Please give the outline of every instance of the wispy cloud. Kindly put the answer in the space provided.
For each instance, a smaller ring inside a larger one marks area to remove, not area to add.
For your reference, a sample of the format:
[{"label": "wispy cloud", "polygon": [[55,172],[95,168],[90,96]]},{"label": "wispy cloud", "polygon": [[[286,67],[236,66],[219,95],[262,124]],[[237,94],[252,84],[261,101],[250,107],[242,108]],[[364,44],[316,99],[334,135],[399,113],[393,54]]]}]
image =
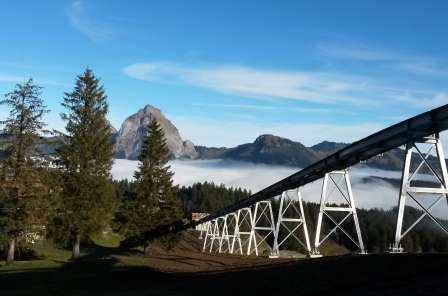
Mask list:
[{"label": "wispy cloud", "polygon": [[433,76],[448,76],[447,65],[447,61],[430,57],[420,56],[416,56],[389,51],[383,49],[372,47],[362,44],[341,44],[321,43],[316,46],[319,52],[324,55],[332,58],[352,60],[367,61],[379,63],[380,65],[384,65],[394,69],[416,75]]},{"label": "wispy cloud", "polygon": [[399,65],[402,69],[410,73],[417,74],[417,75],[438,76],[443,76],[447,77],[448,75],[448,71],[446,67],[441,67],[436,64],[437,63],[431,62],[404,62]]},{"label": "wispy cloud", "polygon": [[[323,112],[331,105],[336,105],[352,107],[376,107],[389,108],[398,107],[403,101],[407,102],[406,108],[422,108],[431,107],[442,101],[440,94],[445,92],[440,90],[423,90],[410,87],[406,85],[397,85],[391,86],[381,77],[377,79],[360,75],[349,75],[338,72],[327,73],[323,72],[267,70],[237,65],[227,65],[202,67],[188,66],[166,62],[134,63],[123,69],[124,73],[133,78],[150,82],[160,83],[183,84],[228,94],[250,98],[269,100],[275,99],[294,100],[325,106],[319,110],[313,110]],[[312,110],[304,108],[304,113]]]},{"label": "wispy cloud", "polygon": [[250,110],[271,111],[277,110],[280,111],[288,111],[302,113],[334,113],[353,114],[357,114],[351,111],[332,108],[311,108],[296,106],[280,106],[266,105],[244,104],[220,104],[198,103],[192,103],[193,106],[213,108],[238,109]]},{"label": "wispy cloud", "polygon": [[[27,76],[22,76],[6,74],[0,74],[0,82],[13,83],[22,83],[33,77]],[[71,85],[70,84],[53,80],[42,78],[33,78],[34,82],[40,85],[62,86],[66,87]]]},{"label": "wispy cloud", "polygon": [[371,48],[361,44],[351,45],[352,46],[343,45],[339,45],[327,43],[319,43],[316,48],[323,54],[330,57],[345,59],[352,59],[368,61],[376,61],[393,60],[400,59],[403,58],[396,55],[379,49]]},{"label": "wispy cloud", "polygon": [[272,134],[291,139],[310,146],[325,140],[340,142],[351,142],[360,139],[373,133],[385,127],[385,125],[375,122],[367,122],[360,124],[347,124],[296,122],[275,123],[269,122],[255,122],[244,120],[229,120],[224,123],[219,119],[179,116],[168,116],[176,126],[181,127],[180,131],[183,138],[192,140],[196,145],[216,146],[223,146],[232,147],[244,143],[253,142],[258,135],[265,134]]},{"label": "wispy cloud", "polygon": [[315,103],[343,103],[355,105],[370,105],[377,103],[373,100],[365,97],[353,96],[355,92],[363,92],[368,86],[367,81],[360,78],[341,74],[335,75],[328,73],[297,71],[280,71],[259,69],[236,65],[225,65],[213,67],[186,67],[178,64],[158,62],[154,63],[143,63],[133,64],[127,67],[122,71],[128,76],[145,81],[163,83],[180,83],[213,90],[218,92],[260,99],[276,98],[297,100]]},{"label": "wispy cloud", "polygon": [[444,105],[448,103],[448,92],[426,92],[418,93],[406,92],[402,92],[395,95],[394,98],[396,100],[406,104],[420,109],[427,110],[438,107]]},{"label": "wispy cloud", "polygon": [[115,29],[111,27],[110,23],[103,22],[99,20],[94,19],[88,10],[85,1],[73,1],[68,10],[68,17],[71,25],[80,32],[88,37],[91,41],[95,42],[99,42],[107,40],[111,38],[115,35]]},{"label": "wispy cloud", "polygon": [[237,109],[258,110],[276,110],[280,108],[273,106],[254,105],[248,104],[218,104],[198,103],[194,103],[191,105],[199,107],[221,108]]}]

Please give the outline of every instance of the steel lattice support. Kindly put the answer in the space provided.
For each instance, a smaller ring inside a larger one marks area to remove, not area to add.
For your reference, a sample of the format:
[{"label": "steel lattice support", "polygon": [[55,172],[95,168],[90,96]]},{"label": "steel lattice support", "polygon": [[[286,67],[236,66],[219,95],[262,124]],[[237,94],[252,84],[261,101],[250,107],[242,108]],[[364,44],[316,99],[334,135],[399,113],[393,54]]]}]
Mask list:
[{"label": "steel lattice support", "polygon": [[203,251],[204,253],[208,245],[206,244],[208,243],[210,244],[211,239],[212,239],[214,227],[214,222],[215,224],[216,220],[212,220],[207,222],[206,223],[205,229],[206,228],[204,240],[202,252]]},{"label": "steel lattice support", "polygon": [[227,217],[226,222],[227,220],[227,239],[226,237],[227,244],[226,248],[222,250],[224,252],[233,253],[233,249],[236,233],[237,235],[238,220],[237,213],[231,213],[226,215]]},{"label": "steel lattice support", "polygon": [[229,251],[231,246],[229,233],[228,226],[228,219],[229,215],[226,215],[217,219],[221,219],[222,223],[221,233],[220,237],[219,244],[218,252],[221,253],[228,251]]},{"label": "steel lattice support", "polygon": [[[447,227],[440,222],[430,211],[442,200],[446,200],[448,196],[447,184],[448,176],[443,149],[438,133],[421,141],[412,142],[406,145],[406,151],[405,160],[402,173],[402,181],[400,189],[398,204],[398,210],[395,239],[390,252],[397,253],[404,252],[400,242],[423,218],[428,217],[446,233],[448,233]],[[423,212],[421,216],[416,220],[403,232],[403,227],[404,213],[406,204],[409,199],[414,201],[420,207]],[[436,179],[439,187],[410,186],[413,181],[417,174],[425,166]],[[421,161],[412,173],[411,169],[411,162],[414,155],[418,155]],[[437,198],[427,207],[421,202],[423,194],[426,199],[429,195]],[[438,169],[429,161],[429,157],[434,150],[436,155]],[[416,144],[422,144],[430,147],[425,153]]]},{"label": "steel lattice support", "polygon": [[[280,198],[280,203],[274,236],[274,240],[273,251],[271,257],[279,257],[279,248],[289,239],[294,239],[302,245],[309,255],[311,254],[311,248],[307,225],[303,205],[303,199],[299,188],[297,189],[283,192]],[[287,231],[285,236],[280,238],[280,233],[282,228]],[[301,230],[302,231],[304,240],[299,238]],[[288,210],[291,212],[288,214]]]},{"label": "steel lattice support", "polygon": [[253,219],[252,212],[251,208],[243,208],[238,210],[236,216],[236,222],[234,232],[234,236],[232,242],[230,253],[239,253],[242,255],[247,253],[244,250],[248,244],[250,237],[251,231],[253,227]]},{"label": "steel lattice support", "polygon": [[199,227],[200,235],[199,234],[199,239],[203,239],[203,234],[206,233],[208,224],[209,222],[205,223],[203,223],[196,226]]},{"label": "steel lattice support", "polygon": [[[325,174],[323,181],[319,212],[318,217],[316,233],[315,235],[314,248],[312,256],[320,256],[319,248],[321,244],[339,229],[346,236],[358,247],[361,253],[365,253],[365,250],[362,238],[352,190],[348,170],[344,170],[340,171],[335,171]],[[328,206],[327,202],[330,195],[328,191],[329,183],[331,181],[337,191],[344,200],[345,205],[341,206]],[[350,218],[351,216],[354,222],[357,239],[354,239],[341,225]],[[324,216],[331,221],[334,226],[321,240],[321,229]],[[342,212],[347,214],[338,222],[331,214],[333,212]],[[335,176],[340,176],[344,184],[345,182],[345,189],[335,181]]]},{"label": "steel lattice support", "polygon": [[215,240],[216,242],[217,240],[217,245],[219,250],[219,245],[221,240],[222,222],[222,218],[220,217],[216,219],[215,219],[213,224],[212,222],[213,227],[212,232],[210,243],[209,253],[210,251],[211,253],[214,249]]},{"label": "steel lattice support", "polygon": [[[250,255],[254,252],[258,257],[258,248],[262,243],[266,241],[269,236],[274,236],[275,230],[274,220],[272,206],[270,201],[260,201],[255,204],[252,226],[250,234],[248,247],[247,254]],[[261,240],[257,241],[257,234],[261,236]]]}]

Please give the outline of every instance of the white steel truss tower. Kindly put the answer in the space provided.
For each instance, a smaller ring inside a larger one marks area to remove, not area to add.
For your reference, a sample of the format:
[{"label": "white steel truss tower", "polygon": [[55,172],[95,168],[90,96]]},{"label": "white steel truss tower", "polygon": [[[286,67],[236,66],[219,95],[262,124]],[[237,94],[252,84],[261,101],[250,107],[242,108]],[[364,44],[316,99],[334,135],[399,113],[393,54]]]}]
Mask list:
[{"label": "white steel truss tower", "polygon": [[[205,252],[206,249],[210,244],[212,237],[213,237],[214,225],[216,222],[216,220],[212,220],[207,222],[206,223],[205,229],[206,228],[204,240],[203,247],[202,251]],[[209,243],[209,245],[206,244]]]},{"label": "white steel truss tower", "polygon": [[[318,216],[317,227],[315,235],[314,248],[312,257],[316,257],[320,256],[319,248],[323,242],[339,229],[346,236],[359,248],[360,253],[364,254],[365,250],[362,238],[352,190],[348,170],[336,171],[325,174],[323,181],[319,212]],[[337,206],[333,205],[328,206],[328,198],[332,194],[328,192],[329,182],[332,182],[336,191],[340,194],[344,201],[344,205]],[[351,217],[353,217],[357,239],[354,239],[341,225]],[[322,239],[320,238],[322,222],[324,216],[330,220],[334,226]],[[331,214],[331,212],[344,212],[346,213],[342,219],[338,222]],[[335,177],[339,177],[346,186],[341,186],[335,179]]]},{"label": "white steel truss tower", "polygon": [[238,220],[237,213],[233,212],[226,215],[226,226],[227,232],[225,240],[227,243],[226,248],[221,250],[224,252],[233,253],[233,249],[235,238],[237,234]]},{"label": "white steel truss tower", "polygon": [[221,241],[222,221],[221,217],[217,217],[219,218],[213,219],[214,223],[212,223],[213,227],[212,234],[210,242],[210,245],[209,252],[212,252],[214,249],[214,244],[216,240],[217,242],[217,251],[219,251],[219,246]]},{"label": "white steel truss tower", "polygon": [[199,239],[203,239],[203,234],[207,232],[208,223],[210,222],[206,222],[204,225],[203,223],[198,225],[199,227],[200,225],[199,230],[200,232]]},{"label": "white steel truss tower", "polygon": [[[438,134],[426,138],[421,141],[406,144],[406,151],[405,160],[402,173],[402,181],[399,195],[397,220],[395,238],[393,245],[390,252],[397,253],[404,252],[400,242],[423,218],[428,217],[446,233],[448,233],[447,227],[440,222],[430,211],[442,200],[446,200],[448,196],[447,184],[448,176],[444,153],[440,139]],[[420,217],[416,220],[403,232],[403,224],[406,202],[412,199],[423,212]],[[436,187],[419,185],[411,185],[418,173],[423,167],[427,167],[427,172],[434,176],[436,181]],[[411,161],[414,156],[418,156],[421,161],[418,166],[415,167],[412,173]],[[428,196],[432,196],[436,199],[427,206],[422,202],[424,197],[428,200]],[[436,166],[431,162],[429,158],[434,151],[436,158]],[[419,146],[430,146],[426,152],[422,151],[422,147],[419,148],[417,144],[422,144]]]},{"label": "white steel truss tower", "polygon": [[228,219],[229,215],[225,215],[225,216],[220,217],[217,219],[221,219],[222,223],[221,233],[219,243],[219,247],[218,252],[221,253],[226,252],[230,250],[231,245],[228,227]]},{"label": "white steel truss tower", "polygon": [[238,210],[236,216],[236,220],[234,232],[234,236],[232,241],[230,253],[240,253],[241,255],[246,254],[245,248],[247,247],[249,242],[251,233],[253,226],[253,221],[252,212],[251,208],[243,208]]},{"label": "white steel truss tower", "polygon": [[[299,188],[297,189],[283,192],[280,199],[280,203],[276,226],[274,234],[274,243],[271,257],[278,257],[280,253],[279,248],[289,239],[294,239],[302,245],[309,255],[311,254],[311,248],[307,225],[303,205],[303,199]],[[282,227],[286,231],[286,235],[280,237]],[[300,230],[302,230],[304,240],[299,238],[300,234]]]},{"label": "white steel truss tower", "polygon": [[[273,212],[272,206],[270,201],[260,201],[255,204],[255,208],[253,216],[252,225],[250,234],[248,247],[247,254],[250,255],[254,252],[258,256],[259,252],[258,248],[263,242],[267,241],[268,237],[272,236],[273,239],[275,231]],[[258,242],[257,240],[257,233],[261,238]]]}]

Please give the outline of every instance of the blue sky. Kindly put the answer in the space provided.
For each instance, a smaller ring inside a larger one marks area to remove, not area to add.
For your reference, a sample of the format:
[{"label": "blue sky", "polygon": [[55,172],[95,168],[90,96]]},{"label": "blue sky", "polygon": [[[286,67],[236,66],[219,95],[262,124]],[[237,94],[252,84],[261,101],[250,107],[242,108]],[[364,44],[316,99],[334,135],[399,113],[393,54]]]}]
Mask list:
[{"label": "blue sky", "polygon": [[[0,5],[0,95],[6,93],[16,84],[31,76],[44,87],[44,98],[52,112],[48,115],[49,127],[61,129],[64,125],[59,118],[63,93],[72,89],[75,77],[88,66],[101,78],[109,98],[111,123],[118,129],[125,118],[149,103],[159,108],[176,124],[184,139],[191,139],[196,145],[231,146],[251,141],[261,133],[273,133],[312,145],[324,139],[349,142],[358,139],[390,124],[448,102],[448,3],[441,1],[191,1],[3,1]],[[0,116],[6,116],[2,106]]]}]

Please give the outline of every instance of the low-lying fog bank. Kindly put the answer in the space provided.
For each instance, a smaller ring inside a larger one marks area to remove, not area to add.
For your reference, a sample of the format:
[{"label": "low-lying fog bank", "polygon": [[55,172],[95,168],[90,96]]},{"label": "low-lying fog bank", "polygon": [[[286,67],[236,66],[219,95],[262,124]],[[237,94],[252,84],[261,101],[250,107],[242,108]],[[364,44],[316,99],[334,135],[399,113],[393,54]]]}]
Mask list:
[{"label": "low-lying fog bank", "polygon": [[[196,182],[212,181],[217,184],[223,183],[227,186],[240,187],[256,192],[298,171],[300,168],[296,168],[220,160],[196,160],[192,161],[182,160],[174,160],[169,163],[174,171],[174,183],[180,185],[190,185]],[[400,180],[401,176],[401,172],[395,171],[388,171],[359,167],[354,167],[350,174],[353,191],[356,199],[357,207],[369,209],[370,208],[379,208],[388,209],[397,205],[398,195],[398,188],[383,180],[377,177]],[[116,159],[112,169],[112,174],[115,179],[119,180],[127,178],[131,180],[138,165],[138,161],[120,159]],[[318,202],[320,198],[322,179],[304,187],[302,191],[304,200]],[[433,211],[435,215],[446,216],[446,208]],[[341,201],[341,197],[334,193],[331,200],[335,202]],[[336,192],[335,188],[330,188],[330,192],[332,191]],[[440,203],[440,204],[446,207],[446,203]]]}]

